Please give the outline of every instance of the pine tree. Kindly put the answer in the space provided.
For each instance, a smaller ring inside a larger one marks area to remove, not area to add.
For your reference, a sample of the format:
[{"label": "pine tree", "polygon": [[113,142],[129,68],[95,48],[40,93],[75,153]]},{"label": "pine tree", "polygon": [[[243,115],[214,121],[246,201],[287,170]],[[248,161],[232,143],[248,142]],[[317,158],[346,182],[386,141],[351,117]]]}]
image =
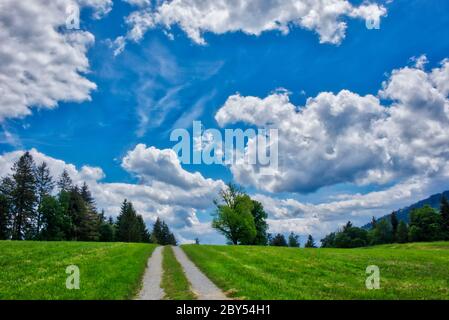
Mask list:
[{"label": "pine tree", "polygon": [[158,217],[157,219],[153,226],[153,230],[151,236],[151,242],[154,243],[162,245],[177,245],[177,241],[173,233],[171,233],[169,228],[167,224],[163,221],[161,221]]},{"label": "pine tree", "polygon": [[122,205],[121,211],[117,219],[117,237],[119,241],[124,242],[142,242],[142,228],[139,222],[137,214],[133,207],[132,203],[125,200]]},{"label": "pine tree", "polygon": [[68,171],[65,169],[64,169],[57,183],[58,189],[59,187],[60,192],[70,192],[73,187],[73,183],[72,180],[69,175]]},{"label": "pine tree", "polygon": [[289,247],[300,247],[299,236],[294,234],[292,231],[291,234],[289,236],[288,243]]},{"label": "pine tree", "polygon": [[397,231],[396,240],[399,243],[404,243],[408,242],[408,236],[409,232],[407,224],[403,221],[400,221]]},{"label": "pine tree", "polygon": [[152,232],[151,236],[152,240],[152,243],[159,244],[161,243],[163,236],[162,227],[162,223],[159,217],[158,217],[155,223],[154,223]]},{"label": "pine tree", "polygon": [[84,218],[81,223],[80,228],[80,239],[83,241],[99,241],[100,237],[100,227],[101,223],[99,215],[95,211],[90,208],[88,204],[84,204],[86,205],[86,212]]},{"label": "pine tree", "polygon": [[169,245],[170,243],[170,236],[171,236],[169,228],[167,224],[163,221],[162,224],[162,237],[160,240],[160,244],[163,245]]},{"label": "pine tree", "polygon": [[4,195],[0,193],[0,240],[7,240],[9,239],[10,219],[10,208],[8,198]]},{"label": "pine tree", "polygon": [[399,223],[396,212],[392,212],[391,217],[390,215],[390,220],[392,228],[392,237],[393,241],[396,241],[398,228]]},{"label": "pine tree", "polygon": [[286,240],[283,234],[277,234],[271,239],[270,246],[287,247],[288,245]]},{"label": "pine tree", "polygon": [[[81,231],[81,226],[82,222],[85,218],[86,214],[86,207],[84,202],[80,195],[78,187],[73,187],[68,193],[68,206],[66,214],[70,219],[71,224],[70,225],[70,230],[68,236],[70,240],[81,241],[82,236]],[[60,187],[62,193],[68,192],[66,190]]]},{"label": "pine tree", "polygon": [[116,233],[115,229],[115,225],[112,217],[109,217],[107,220],[105,216],[104,210],[103,210],[100,215],[100,226],[99,231],[100,237],[99,241],[104,242],[113,242],[115,239],[115,233]]},{"label": "pine tree", "polygon": [[375,229],[377,224],[377,221],[375,217],[373,215],[371,225],[372,229]]},{"label": "pine tree", "polygon": [[[314,240],[311,234],[310,236],[309,234],[308,239],[305,245],[305,248],[316,248],[316,245]],[[352,227],[352,224],[351,225]]]},{"label": "pine tree", "polygon": [[82,186],[80,191],[80,195],[84,202],[86,209],[86,214],[84,219],[82,222],[82,231],[84,240],[89,241],[99,241],[100,237],[101,237],[100,230],[103,220],[103,219],[97,212],[95,201],[85,181]]},{"label": "pine tree", "polygon": [[36,195],[35,164],[30,152],[27,152],[20,157],[18,161],[14,164],[12,169],[13,173],[12,178],[14,183],[14,187],[12,191],[13,220],[12,239],[15,240],[31,239],[35,236],[34,232],[36,223]]},{"label": "pine tree", "polygon": [[440,210],[441,214],[441,220],[443,236],[444,236],[445,240],[449,240],[449,203],[446,197],[444,195],[441,200],[441,206]]},{"label": "pine tree", "polygon": [[[50,195],[54,188],[54,183],[49,170],[48,165],[43,161],[36,169],[35,177],[36,181],[37,200],[38,206],[38,210],[42,204],[42,202],[45,197]],[[36,235],[40,233],[42,225],[42,218],[39,209],[38,211],[36,231]]]},{"label": "pine tree", "polygon": [[96,211],[96,206],[95,201],[89,189],[88,185],[84,182],[81,189],[81,195],[86,204],[88,204],[91,209],[95,211]]},{"label": "pine tree", "polygon": [[371,233],[371,243],[372,245],[376,245],[392,243],[393,239],[393,235],[391,223],[388,220],[384,219],[380,219],[376,225],[376,227]]},{"label": "pine tree", "polygon": [[148,243],[152,242],[151,241],[151,236],[147,229],[147,228],[142,216],[138,214],[137,219],[137,223],[140,234],[141,242]]},{"label": "pine tree", "polygon": [[177,244],[178,244],[176,239],[173,233],[170,233],[168,239],[168,245],[177,246]]}]

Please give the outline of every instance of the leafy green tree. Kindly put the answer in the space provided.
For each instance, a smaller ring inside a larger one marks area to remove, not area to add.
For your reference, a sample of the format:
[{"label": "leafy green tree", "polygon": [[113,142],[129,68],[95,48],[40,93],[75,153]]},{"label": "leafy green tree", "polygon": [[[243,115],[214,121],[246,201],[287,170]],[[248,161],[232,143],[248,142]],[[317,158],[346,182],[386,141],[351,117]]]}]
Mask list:
[{"label": "leafy green tree", "polygon": [[66,232],[70,227],[70,218],[64,214],[64,210],[57,199],[51,196],[44,196],[39,207],[39,212],[42,219],[42,229],[39,236],[39,240],[52,241],[61,241],[67,239]]},{"label": "leafy green tree", "polygon": [[375,228],[371,231],[370,236],[371,240],[371,244],[376,245],[392,243],[393,241],[393,234],[392,227],[390,222],[384,219],[380,219],[377,223]]},{"label": "leafy green tree", "polygon": [[427,205],[422,208],[412,210],[410,217],[409,239],[413,242],[418,242],[435,241],[442,240],[443,236],[443,233],[441,229],[441,215],[437,212],[431,207]]},{"label": "leafy green tree", "polygon": [[441,205],[440,209],[441,215],[441,227],[444,239],[445,240],[449,240],[449,203],[446,197],[444,195],[441,200]]},{"label": "leafy green tree", "polygon": [[13,171],[12,178],[13,183],[12,198],[12,212],[13,218],[12,239],[15,240],[31,239],[35,237],[36,212],[35,208],[37,199],[36,196],[35,164],[33,158],[29,152],[27,152],[21,156],[18,161],[14,163],[12,170]]},{"label": "leafy green tree", "polygon": [[100,215],[100,227],[99,231],[100,235],[99,241],[104,242],[113,242],[115,239],[116,230],[115,229],[115,225],[114,221],[112,217],[109,217],[107,220],[104,213],[104,210]]},{"label": "leafy green tree", "polygon": [[404,243],[408,242],[408,236],[409,232],[407,224],[403,221],[400,221],[399,225],[398,226],[396,240],[399,243]]},{"label": "leafy green tree", "polygon": [[228,239],[233,245],[244,244],[252,244],[257,235],[257,231],[252,212],[254,209],[254,204],[250,197],[242,192],[239,188],[229,183],[228,187],[220,192],[222,204],[215,201],[217,209],[211,226],[216,229]]},{"label": "leafy green tree", "polygon": [[322,243],[322,248],[335,248],[336,246],[335,241],[337,233],[333,232],[324,237],[320,242]]},{"label": "leafy green tree", "polygon": [[[352,226],[354,225],[349,221],[341,230],[337,232],[331,233],[321,240],[322,246],[324,248],[354,248],[367,246],[369,243],[369,239],[368,232],[364,229]],[[373,223],[373,225],[377,225],[377,223]]]},{"label": "leafy green tree", "polygon": [[278,234],[274,236],[271,240],[270,245],[272,246],[283,247],[287,247],[288,245],[286,240],[284,236],[284,235],[278,233]]},{"label": "leafy green tree", "polygon": [[362,228],[354,227],[351,222],[348,222],[341,232],[339,232],[335,235],[334,242],[334,246],[338,248],[354,248],[367,246],[369,242],[368,237],[368,232]]},{"label": "leafy green tree", "polygon": [[305,248],[316,248],[316,245],[314,240],[311,234],[310,236],[309,234],[308,239],[305,245]]},{"label": "leafy green tree", "polygon": [[41,212],[39,209],[42,204],[44,198],[50,195],[54,188],[54,182],[52,177],[48,166],[46,162],[42,162],[36,169],[35,176],[36,182],[37,202],[38,208],[38,212],[36,226],[36,234],[40,233],[42,225],[42,219]]},{"label": "leafy green tree", "polygon": [[254,221],[256,231],[256,235],[254,239],[251,244],[253,245],[266,246],[268,243],[268,239],[267,235],[268,225],[266,221],[268,215],[265,211],[263,206],[259,201],[252,200],[253,204],[253,208],[251,211]]},{"label": "leafy green tree", "polygon": [[294,248],[300,247],[300,245],[299,236],[294,234],[295,233],[291,232],[288,239],[288,246],[291,247],[296,247]]}]

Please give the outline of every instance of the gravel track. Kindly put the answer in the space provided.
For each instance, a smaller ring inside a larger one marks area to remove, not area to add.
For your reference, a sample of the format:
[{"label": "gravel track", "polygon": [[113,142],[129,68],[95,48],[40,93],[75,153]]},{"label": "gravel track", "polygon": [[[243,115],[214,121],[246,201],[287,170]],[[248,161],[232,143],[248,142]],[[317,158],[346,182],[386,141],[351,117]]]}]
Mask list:
[{"label": "gravel track", "polygon": [[162,266],[162,253],[163,247],[159,246],[153,251],[152,255],[149,259],[147,264],[147,268],[144,275],[142,286],[142,288],[136,300],[162,300],[165,294],[163,289],[160,286],[162,278],[163,271]]},{"label": "gravel track", "polygon": [[183,268],[186,276],[190,283],[193,293],[197,296],[198,300],[228,300],[225,294],[205,275],[198,269],[195,265],[186,255],[183,250],[179,247],[173,247],[174,252],[177,259]]}]

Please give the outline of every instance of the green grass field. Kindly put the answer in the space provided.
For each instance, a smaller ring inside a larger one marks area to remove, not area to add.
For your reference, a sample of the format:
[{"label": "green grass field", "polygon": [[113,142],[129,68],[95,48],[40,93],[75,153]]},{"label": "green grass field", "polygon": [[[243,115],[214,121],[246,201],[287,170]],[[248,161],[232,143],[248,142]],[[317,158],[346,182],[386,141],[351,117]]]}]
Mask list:
[{"label": "green grass field", "polygon": [[172,248],[167,246],[163,250],[163,270],[164,270],[161,287],[164,289],[166,295],[165,299],[176,300],[192,300],[196,299],[195,295],[191,292],[190,288],[190,284],[187,279],[180,263],[177,261]]},{"label": "green grass field", "polygon": [[[186,253],[209,278],[225,291],[230,292],[233,297],[245,299],[392,299],[449,299],[449,243],[427,243],[421,244],[391,245],[359,249],[303,249],[263,247],[202,246],[194,245],[182,246]],[[376,265],[380,268],[381,284],[380,290],[367,290],[365,283],[367,277],[366,268],[370,265]]]},{"label": "green grass field", "polygon": [[[140,281],[143,275],[147,260],[156,246],[145,244],[104,243],[60,242],[12,242],[0,241],[0,299],[4,300],[11,299],[65,299],[132,299],[140,287]],[[80,290],[67,290],[66,285],[66,267],[70,265],[77,265],[80,270]]]}]

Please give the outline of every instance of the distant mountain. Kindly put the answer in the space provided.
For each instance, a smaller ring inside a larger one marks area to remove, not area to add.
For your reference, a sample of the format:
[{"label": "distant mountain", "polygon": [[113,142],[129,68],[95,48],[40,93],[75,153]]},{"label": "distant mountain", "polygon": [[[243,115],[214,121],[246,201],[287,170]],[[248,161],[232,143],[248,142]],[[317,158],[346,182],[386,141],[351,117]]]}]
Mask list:
[{"label": "distant mountain", "polygon": [[[397,212],[397,216],[400,221],[404,221],[409,224],[409,218],[410,212],[414,209],[421,208],[428,205],[435,209],[439,210],[440,208],[441,199],[443,195],[449,199],[449,190],[442,193],[433,195],[426,199],[420,201],[408,207],[401,209]],[[391,213],[377,219],[378,221],[391,218]],[[368,223],[361,228],[365,229],[371,229],[373,223]]]}]

